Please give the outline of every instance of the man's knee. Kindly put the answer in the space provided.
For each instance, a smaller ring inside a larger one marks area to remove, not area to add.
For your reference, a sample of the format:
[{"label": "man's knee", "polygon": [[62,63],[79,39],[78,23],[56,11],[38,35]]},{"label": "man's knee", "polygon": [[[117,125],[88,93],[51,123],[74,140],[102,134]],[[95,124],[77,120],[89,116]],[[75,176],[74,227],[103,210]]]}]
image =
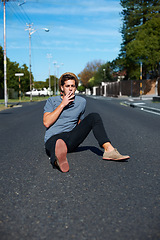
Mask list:
[{"label": "man's knee", "polygon": [[95,112],[88,114],[88,116],[86,116],[92,120],[95,119],[93,120],[97,120],[101,119],[100,115],[97,113],[93,113]]},{"label": "man's knee", "polygon": [[87,120],[89,123],[90,124],[93,126],[94,124],[98,124],[98,123],[102,122],[101,116],[97,113],[91,113],[87,115]]}]

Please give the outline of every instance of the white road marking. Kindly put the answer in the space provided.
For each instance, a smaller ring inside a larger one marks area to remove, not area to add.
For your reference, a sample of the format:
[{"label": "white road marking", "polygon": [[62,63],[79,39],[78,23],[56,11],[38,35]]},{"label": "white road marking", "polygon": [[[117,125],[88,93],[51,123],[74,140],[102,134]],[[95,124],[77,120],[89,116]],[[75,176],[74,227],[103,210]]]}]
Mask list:
[{"label": "white road marking", "polygon": [[134,105],[145,105],[145,103],[134,103]]},{"label": "white road marking", "polygon": [[155,112],[147,110],[143,108],[141,108],[141,110],[147,112],[158,115],[160,116],[160,113]]}]

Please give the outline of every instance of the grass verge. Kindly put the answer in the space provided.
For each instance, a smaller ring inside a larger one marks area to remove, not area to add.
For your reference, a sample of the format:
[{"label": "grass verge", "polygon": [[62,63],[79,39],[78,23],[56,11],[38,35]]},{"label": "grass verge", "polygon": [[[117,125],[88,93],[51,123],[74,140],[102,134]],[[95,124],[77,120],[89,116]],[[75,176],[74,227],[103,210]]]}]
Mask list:
[{"label": "grass verge", "polygon": [[[6,108],[4,103],[4,99],[0,99],[0,111],[10,108],[12,105],[13,107],[13,103],[29,102],[30,102],[30,97],[28,97],[24,96],[24,98],[23,96],[20,102],[19,99],[8,99],[8,107]],[[37,96],[36,97],[32,97],[32,102],[39,101],[43,101],[48,99],[48,96],[43,97]]]}]

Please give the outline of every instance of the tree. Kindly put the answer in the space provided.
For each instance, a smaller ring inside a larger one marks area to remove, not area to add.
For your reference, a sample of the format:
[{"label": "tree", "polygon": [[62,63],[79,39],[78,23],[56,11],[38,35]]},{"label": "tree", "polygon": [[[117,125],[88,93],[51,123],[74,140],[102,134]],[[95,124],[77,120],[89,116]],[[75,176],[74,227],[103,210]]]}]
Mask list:
[{"label": "tree", "polygon": [[44,88],[48,88],[48,84],[47,84],[45,80],[45,82],[43,81],[35,81],[34,84],[34,88],[38,90],[42,90]]},{"label": "tree", "polygon": [[80,92],[84,92],[85,91],[85,87],[82,85],[81,85],[77,87],[77,90]]},{"label": "tree", "polygon": [[122,14],[123,18],[123,22],[122,33],[123,41],[122,45],[124,46],[129,42],[135,39],[136,34],[139,30],[139,28],[154,16],[160,13],[160,0],[147,0],[149,1],[144,0],[138,1],[140,0],[122,0],[120,1],[122,8],[123,6]]},{"label": "tree", "polygon": [[[30,88],[30,74],[28,68],[26,64],[23,64],[21,68],[20,67],[20,72],[23,73],[24,73],[24,75],[21,79],[21,90],[23,93],[27,92]],[[34,78],[32,74],[32,79]]]},{"label": "tree", "polygon": [[18,78],[19,77],[15,76],[15,73],[19,73],[20,72],[19,65],[17,62],[12,62],[8,59],[10,58],[7,58],[7,88],[11,88],[15,90],[16,91],[18,91],[19,87],[19,83]]},{"label": "tree", "polygon": [[4,56],[2,47],[0,45],[0,88],[2,89],[4,85],[4,63],[3,65],[4,60]]},{"label": "tree", "polygon": [[[123,60],[124,66],[127,70],[128,77],[133,78],[137,78],[139,74],[139,61],[143,61],[143,75],[146,75],[151,69],[154,74],[158,70],[159,62],[157,66],[157,59],[153,60],[152,56],[157,54],[157,49],[159,52],[159,40],[158,42],[159,36],[160,14],[160,0],[147,0],[149,1],[143,0],[140,1],[136,0],[121,0],[121,4],[123,8],[122,14],[123,18],[122,36],[123,40],[121,47],[121,54],[118,56]],[[152,44],[156,45],[154,48]]]},{"label": "tree", "polygon": [[[57,87],[58,79],[58,78],[53,75],[50,75],[51,89],[53,92],[54,90],[54,86],[56,80],[56,85]],[[49,77],[48,79],[47,77],[46,81],[45,85],[46,83],[46,88],[50,87],[49,86]]]},{"label": "tree", "polygon": [[91,62],[88,62],[86,66],[83,71],[81,71],[78,75],[78,76],[80,79],[83,85],[83,86],[88,87],[89,87],[89,82],[90,78],[92,78],[98,69],[102,64],[103,63],[99,60],[95,60]]},{"label": "tree", "polygon": [[100,85],[102,81],[103,82],[109,82],[113,81],[112,71],[110,62],[107,62],[107,63],[100,66],[94,76],[94,85]]},{"label": "tree", "polygon": [[[23,93],[29,90],[30,86],[30,80],[28,68],[25,63],[24,65],[23,63],[22,67],[19,67],[19,63],[10,61],[10,60],[7,56],[7,88],[11,88],[18,92],[19,88],[19,80],[17,76],[15,76],[15,73],[24,73],[24,75],[25,76],[21,77],[21,90]],[[2,47],[0,45],[0,86],[3,90],[4,86],[4,67],[3,63],[4,59],[4,55]],[[32,74],[32,78],[33,80],[33,76]]]},{"label": "tree", "polygon": [[93,77],[89,79],[88,83],[88,87],[91,89],[92,88],[96,85],[94,75]]},{"label": "tree", "polygon": [[138,65],[139,67],[139,62],[142,61],[143,65],[143,74],[145,75],[150,72],[151,77],[158,77],[159,73],[158,74],[158,69],[160,65],[160,18],[158,17],[153,17],[152,19],[148,21],[142,26],[140,30],[136,35],[135,40],[131,42],[126,46],[127,58],[134,63],[135,69],[131,68],[130,73],[131,77],[136,78],[140,77],[139,76],[139,72]]},{"label": "tree", "polygon": [[[8,57],[7,59],[7,87],[10,88],[14,89],[15,91],[19,91],[19,79],[16,75],[15,77],[15,73],[24,73],[24,76],[20,78],[21,80],[21,90],[23,93],[29,90],[30,88],[30,78],[28,68],[24,63],[22,67],[19,67],[19,64],[16,62],[11,62]],[[32,74],[32,78],[33,80],[33,76]]]}]

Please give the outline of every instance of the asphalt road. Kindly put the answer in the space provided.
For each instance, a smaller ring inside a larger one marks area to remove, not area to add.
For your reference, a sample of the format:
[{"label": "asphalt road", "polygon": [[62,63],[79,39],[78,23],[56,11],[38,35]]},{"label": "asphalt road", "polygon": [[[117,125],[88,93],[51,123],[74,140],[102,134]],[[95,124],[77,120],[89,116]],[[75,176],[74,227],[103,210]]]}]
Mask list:
[{"label": "asphalt road", "polygon": [[160,239],[160,192],[159,183],[160,177],[159,168],[160,154],[159,156],[160,136],[160,117],[155,115],[125,106],[120,104],[119,100],[112,100],[108,98],[100,100],[87,97],[87,106],[86,113],[95,112],[99,112],[103,119],[105,127],[111,140],[113,145],[123,154],[129,154],[132,158],[125,162],[104,161],[102,158],[103,151],[99,147],[92,134],[92,132],[76,152],[68,154],[70,169],[69,173],[62,173],[56,169],[52,168],[46,155],[44,149],[43,139],[45,130],[42,123],[42,118],[44,102],[33,103],[27,104],[20,108],[14,108],[0,112],[0,152],[1,174],[1,219],[0,223],[1,227],[0,240],[39,240],[43,239],[48,240],[70,239],[83,240],[156,240]]}]

